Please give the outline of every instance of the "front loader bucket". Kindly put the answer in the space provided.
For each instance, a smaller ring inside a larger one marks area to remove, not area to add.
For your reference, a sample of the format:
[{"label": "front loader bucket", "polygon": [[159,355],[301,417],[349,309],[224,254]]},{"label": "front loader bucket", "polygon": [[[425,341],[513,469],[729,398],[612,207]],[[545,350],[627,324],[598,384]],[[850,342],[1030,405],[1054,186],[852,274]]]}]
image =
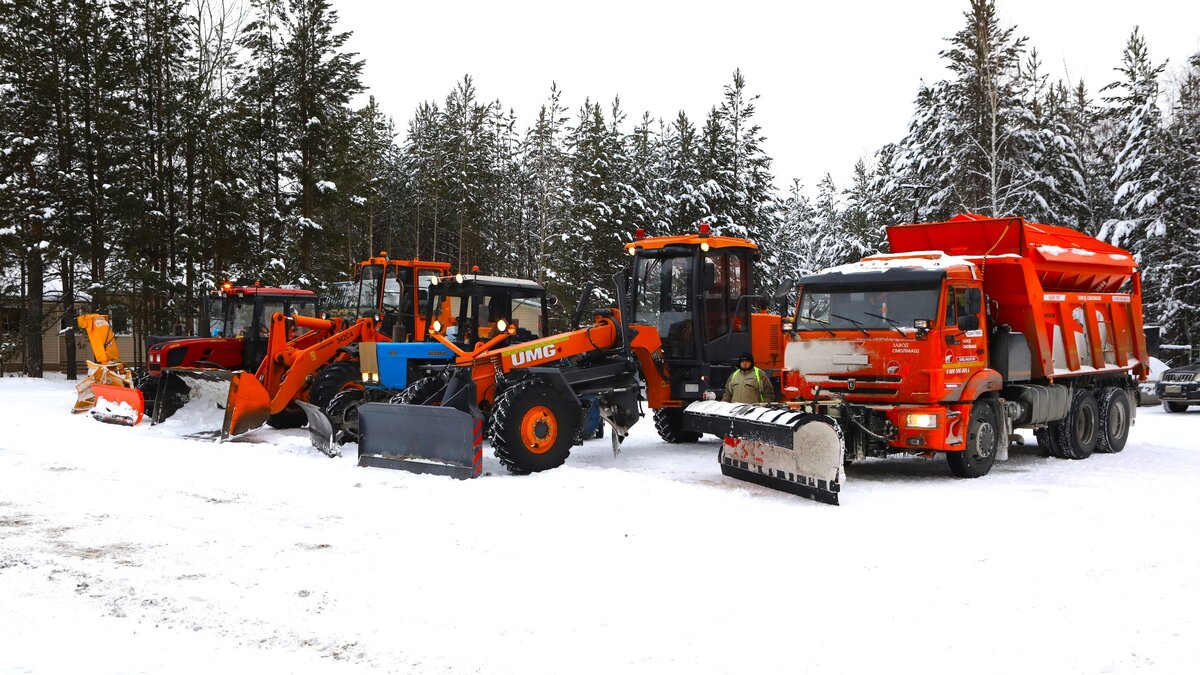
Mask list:
[{"label": "front loader bucket", "polygon": [[304,412],[307,418],[307,426],[312,444],[329,457],[334,457],[341,454],[340,447],[336,447],[333,424],[329,417],[318,407],[307,402],[297,400],[296,402]]},{"label": "front loader bucket", "polygon": [[840,427],[835,419],[823,413],[712,401],[692,403],[685,411],[685,419],[690,429],[720,436],[723,440],[720,456],[721,471],[724,475],[774,488],[825,503],[836,505],[845,479],[844,468],[845,443]]},{"label": "front loader bucket", "polygon": [[138,389],[122,385],[105,384],[93,382],[90,389],[94,395],[94,404],[90,411],[92,417],[103,422],[128,426],[135,426],[143,419],[145,404],[142,392]]},{"label": "front loader bucket", "polygon": [[450,407],[380,403],[365,403],[359,409],[359,465],[449,476],[462,479],[478,477],[482,472],[482,417]]},{"label": "front loader bucket", "polygon": [[184,436],[214,438],[223,440],[256,428],[264,424],[271,413],[269,395],[252,373],[212,368],[167,368],[161,376],[152,417],[153,424],[163,423],[169,418],[172,424],[181,426]]}]

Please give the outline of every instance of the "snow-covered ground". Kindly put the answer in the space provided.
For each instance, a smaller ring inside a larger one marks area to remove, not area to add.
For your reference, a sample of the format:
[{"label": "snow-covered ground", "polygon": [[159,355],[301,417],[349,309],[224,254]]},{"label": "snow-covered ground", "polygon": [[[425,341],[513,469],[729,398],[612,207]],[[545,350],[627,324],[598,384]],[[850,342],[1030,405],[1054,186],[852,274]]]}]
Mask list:
[{"label": "snow-covered ground", "polygon": [[0,384],[0,667],[3,673],[647,673],[1191,673],[1200,665],[1200,411],[1174,416],[1143,407],[1124,453],[1075,462],[1043,458],[1031,444],[980,480],[955,480],[941,460],[903,459],[851,466],[842,506],[830,507],[721,477],[713,442],[675,447],[658,442],[650,422],[641,423],[616,459],[606,439],[576,448],[566,467],[535,476],[510,477],[489,456],[482,479],[463,481],[356,467],[351,457],[329,459],[309,447],[306,432],[261,430],[224,444],[170,437],[162,427],[120,427],[69,414],[75,392],[65,380],[4,379]]}]

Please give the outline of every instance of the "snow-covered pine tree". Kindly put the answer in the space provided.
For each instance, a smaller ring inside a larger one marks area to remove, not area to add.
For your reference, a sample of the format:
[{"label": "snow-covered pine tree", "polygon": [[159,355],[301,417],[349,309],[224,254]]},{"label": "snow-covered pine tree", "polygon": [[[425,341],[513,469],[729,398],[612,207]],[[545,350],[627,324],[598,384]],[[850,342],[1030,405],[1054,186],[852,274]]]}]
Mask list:
[{"label": "snow-covered pine tree", "polygon": [[482,199],[489,189],[493,179],[490,172],[490,129],[487,123],[490,107],[477,101],[473,79],[468,74],[456,86],[445,102],[445,154],[448,161],[446,179],[448,206],[452,214],[453,238],[447,240],[443,249],[445,257],[458,267],[469,269],[474,265],[488,262],[480,259],[486,242],[481,238],[482,210]]},{"label": "snow-covered pine tree", "polygon": [[1156,248],[1160,253],[1154,270],[1146,269],[1146,275],[1155,281],[1159,295],[1148,303],[1148,311],[1163,328],[1165,339],[1176,344],[1200,345],[1200,52],[1191,57],[1174,90],[1169,122],[1159,134],[1162,174],[1158,203],[1164,234],[1156,238]]},{"label": "snow-covered pine tree", "polygon": [[770,170],[771,160],[764,151],[762,146],[766,139],[754,119],[756,111],[755,104],[760,95],[749,95],[744,75],[737,69],[733,74],[731,82],[725,86],[723,101],[718,109],[719,117],[727,136],[728,167],[722,175],[728,177],[728,212],[724,214],[730,221],[725,233],[754,240],[760,238],[775,225],[774,190]]},{"label": "snow-covered pine tree", "polygon": [[955,205],[965,210],[991,215],[1010,215],[1013,209],[1030,201],[1023,196],[1038,178],[1029,165],[1030,138],[1029,111],[1020,98],[1018,68],[1027,38],[1015,35],[1015,27],[1001,28],[993,0],[971,0],[971,10],[965,13],[966,23],[949,41],[951,46],[940,53],[955,77],[949,80],[945,98],[951,158],[949,172],[943,179],[953,191]]},{"label": "snow-covered pine tree", "polygon": [[1102,91],[1112,92],[1106,97],[1115,126],[1111,140],[1115,165],[1110,181],[1114,194],[1114,214],[1102,227],[1099,237],[1134,251],[1144,266],[1158,261],[1150,254],[1155,245],[1154,240],[1166,234],[1159,206],[1163,176],[1161,170],[1161,144],[1158,139],[1163,116],[1158,105],[1159,83],[1165,64],[1154,65],[1150,59],[1144,37],[1136,27],[1126,44],[1119,72],[1122,78],[1106,86]]},{"label": "snow-covered pine tree", "polygon": [[548,101],[542,105],[533,126],[526,135],[523,154],[524,168],[531,189],[527,196],[534,264],[538,280],[542,285],[559,277],[557,270],[549,268],[554,244],[561,239],[560,233],[566,222],[571,196],[567,170],[567,157],[564,146],[568,118],[561,100],[561,93],[556,83],[552,83]]},{"label": "snow-covered pine tree", "polygon": [[337,13],[328,0],[289,0],[288,11],[283,15],[284,39],[278,62],[278,91],[282,96],[280,119],[288,145],[282,164],[291,182],[288,224],[295,232],[291,278],[303,284],[312,284],[343,271],[341,235],[337,228],[323,229],[349,197],[348,185],[339,189],[337,182],[347,170],[346,159],[352,125],[349,105],[350,99],[364,89],[360,79],[363,62],[342,49],[351,34],[335,31]]},{"label": "snow-covered pine tree", "polygon": [[[688,231],[694,231],[696,225],[709,217],[712,210],[708,202],[708,192],[701,167],[704,162],[697,130],[684,111],[680,111],[663,133],[664,157],[664,201],[663,220],[667,223],[664,231],[648,230],[652,235],[681,234]],[[713,189],[719,192],[719,185]]]},{"label": "snow-covered pine tree", "polygon": [[887,224],[891,224],[886,217],[886,208],[879,192],[874,188],[875,178],[864,159],[859,159],[855,164],[851,187],[844,191],[845,207],[841,215],[842,229],[847,261],[882,251],[886,246],[885,228]]},{"label": "snow-covered pine tree", "polygon": [[628,183],[631,194],[627,215],[627,227],[645,229],[649,232],[660,232],[667,231],[665,211],[666,203],[666,177],[663,171],[665,164],[665,145],[661,136],[662,122],[653,119],[649,112],[645,112],[641,119],[624,141],[629,168]]}]

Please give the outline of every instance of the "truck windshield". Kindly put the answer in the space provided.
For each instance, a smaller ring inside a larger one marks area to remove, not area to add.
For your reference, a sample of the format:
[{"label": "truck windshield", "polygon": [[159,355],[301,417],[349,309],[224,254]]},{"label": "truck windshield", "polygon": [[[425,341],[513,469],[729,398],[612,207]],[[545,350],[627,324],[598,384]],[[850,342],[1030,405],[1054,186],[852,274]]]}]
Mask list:
[{"label": "truck windshield", "polygon": [[802,331],[846,330],[893,330],[897,328],[912,328],[916,320],[922,319],[932,322],[937,316],[939,289],[935,287],[914,289],[897,287],[845,288],[826,286],[803,288],[795,320],[795,330]]}]

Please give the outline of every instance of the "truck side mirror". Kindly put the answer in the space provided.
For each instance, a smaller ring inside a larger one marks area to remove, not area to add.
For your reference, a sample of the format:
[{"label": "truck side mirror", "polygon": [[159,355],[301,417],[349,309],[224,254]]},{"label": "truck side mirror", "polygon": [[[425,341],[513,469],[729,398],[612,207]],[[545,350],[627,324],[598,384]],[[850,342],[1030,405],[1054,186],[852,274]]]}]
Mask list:
[{"label": "truck side mirror", "polygon": [[979,318],[977,314],[968,314],[959,317],[957,321],[957,326],[960,330],[967,331],[979,330],[980,326]]},{"label": "truck side mirror", "polygon": [[980,311],[982,307],[982,302],[981,293],[979,289],[970,288],[967,292],[967,309],[970,314],[977,315]]}]

